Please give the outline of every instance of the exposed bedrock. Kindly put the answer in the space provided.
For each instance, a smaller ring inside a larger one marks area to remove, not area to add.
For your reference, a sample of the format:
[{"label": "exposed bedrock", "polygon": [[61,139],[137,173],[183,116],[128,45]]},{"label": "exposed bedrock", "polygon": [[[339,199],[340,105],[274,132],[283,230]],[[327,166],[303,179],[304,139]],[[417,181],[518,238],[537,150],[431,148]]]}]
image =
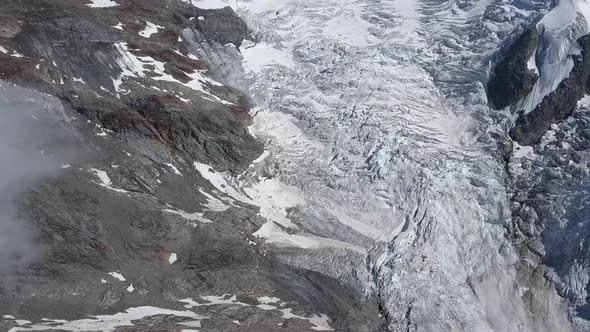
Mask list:
[{"label": "exposed bedrock", "polygon": [[494,69],[494,76],[489,80],[487,89],[488,95],[495,109],[502,109],[518,101],[530,93],[539,76],[535,70],[528,63],[534,60],[539,40],[539,32],[535,26],[527,31],[513,43],[505,57],[502,61],[498,63]]},{"label": "exposed bedrock", "polygon": [[590,35],[586,35],[578,40],[581,50],[581,55],[572,55],[574,62],[574,66],[569,76],[560,83],[555,91],[545,97],[539,105],[531,112],[527,114],[521,114],[518,118],[515,125],[510,132],[510,136],[521,145],[532,145],[536,144],[552,125],[563,120],[572,114],[577,103],[588,91],[588,80],[590,76]]}]

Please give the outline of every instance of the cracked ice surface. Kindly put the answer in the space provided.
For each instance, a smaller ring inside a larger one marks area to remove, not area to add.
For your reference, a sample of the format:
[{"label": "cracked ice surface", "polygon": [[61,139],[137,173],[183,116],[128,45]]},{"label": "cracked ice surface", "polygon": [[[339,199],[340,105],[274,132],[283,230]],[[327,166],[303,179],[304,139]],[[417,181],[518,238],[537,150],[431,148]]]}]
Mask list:
[{"label": "cracked ice surface", "polygon": [[[299,188],[306,199],[289,216],[302,231],[369,249],[369,269],[357,275],[367,277],[364,287],[375,287],[393,329],[419,322],[421,330],[439,331],[452,329],[509,331],[532,326],[522,299],[511,295],[515,290],[513,265],[517,258],[511,245],[505,238],[504,227],[511,222],[506,190],[502,185],[503,165],[490,152],[491,141],[486,130],[493,131],[494,122],[489,118],[483,83],[487,78],[488,60],[516,24],[526,23],[533,11],[509,1],[438,1],[412,2],[403,0],[385,1],[262,1],[240,2],[236,6],[220,0],[219,5],[232,5],[253,29],[260,42],[243,44],[244,67],[252,81],[250,92],[257,106],[251,132],[266,143],[269,156],[253,166],[289,186]],[[264,233],[268,244],[290,245],[282,233],[268,232],[282,223],[264,224],[257,234]],[[507,312],[494,310],[503,307],[513,308]],[[490,286],[499,292],[485,292]],[[305,247],[292,241],[292,247]],[[359,262],[358,270],[367,269]]]}]

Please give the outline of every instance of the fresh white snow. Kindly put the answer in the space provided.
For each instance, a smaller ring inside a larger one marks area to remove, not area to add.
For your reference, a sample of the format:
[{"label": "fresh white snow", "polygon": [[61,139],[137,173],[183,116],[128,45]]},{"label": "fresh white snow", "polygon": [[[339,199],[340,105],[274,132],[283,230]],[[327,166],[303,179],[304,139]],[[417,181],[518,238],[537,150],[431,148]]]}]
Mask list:
[{"label": "fresh white snow", "polygon": [[168,260],[169,264],[174,264],[177,260],[177,254],[175,253],[171,253],[169,256]]},{"label": "fresh white snow", "polygon": [[110,7],[119,6],[115,1],[111,0],[89,0],[93,3],[90,4],[87,4],[87,6],[94,8],[101,8]]},{"label": "fresh white snow", "polygon": [[114,278],[120,281],[126,281],[126,279],[123,275],[118,272],[109,272],[108,274]]}]

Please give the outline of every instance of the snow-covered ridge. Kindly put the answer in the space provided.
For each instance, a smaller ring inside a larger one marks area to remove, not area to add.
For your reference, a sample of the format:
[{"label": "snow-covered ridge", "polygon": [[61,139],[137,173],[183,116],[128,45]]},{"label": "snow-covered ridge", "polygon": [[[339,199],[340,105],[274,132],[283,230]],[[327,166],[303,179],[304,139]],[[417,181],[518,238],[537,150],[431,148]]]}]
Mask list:
[{"label": "snow-covered ridge", "polygon": [[536,70],[539,74],[539,78],[530,94],[518,104],[516,108],[524,110],[526,114],[533,110],[542,101],[544,97],[553,92],[562,81],[569,76],[574,64],[571,55],[579,55],[580,51],[576,40],[590,32],[590,3],[586,0],[558,0],[556,6],[543,17],[537,24],[537,29],[542,32],[540,47],[536,52],[537,62]]}]

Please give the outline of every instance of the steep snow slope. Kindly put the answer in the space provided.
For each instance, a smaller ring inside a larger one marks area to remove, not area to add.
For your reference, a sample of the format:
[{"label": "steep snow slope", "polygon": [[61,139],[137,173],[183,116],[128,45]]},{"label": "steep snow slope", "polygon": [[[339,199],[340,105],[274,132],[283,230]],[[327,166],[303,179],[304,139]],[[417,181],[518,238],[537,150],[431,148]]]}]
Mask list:
[{"label": "steep snow slope", "polygon": [[[350,264],[358,271],[351,275],[334,272],[340,278],[359,278],[366,288],[375,288],[391,328],[397,331],[408,327],[434,331],[460,329],[479,331],[560,330],[567,330],[567,322],[561,301],[551,289],[535,289],[531,303],[523,299],[531,285],[519,284],[515,265],[519,259],[505,235],[510,223],[510,212],[502,160],[494,153],[495,144],[490,135],[500,131],[489,116],[483,85],[487,77],[487,61],[518,25],[531,22],[549,6],[543,2],[479,1],[475,2],[434,1],[411,2],[401,1],[299,1],[218,3],[233,6],[254,30],[257,41],[243,43],[241,51],[252,82],[249,91],[255,102],[253,133],[266,142],[270,154],[254,171],[302,190],[305,201],[294,202],[288,217],[297,225],[288,232],[320,236],[362,246],[368,251],[367,264],[359,269],[362,257]],[[287,263],[327,272],[318,262],[330,262],[312,253],[285,254],[277,247],[277,252]],[[301,246],[284,240],[284,233],[259,230],[257,234],[282,247]],[[279,221],[271,219],[263,228],[277,228]]]}]

